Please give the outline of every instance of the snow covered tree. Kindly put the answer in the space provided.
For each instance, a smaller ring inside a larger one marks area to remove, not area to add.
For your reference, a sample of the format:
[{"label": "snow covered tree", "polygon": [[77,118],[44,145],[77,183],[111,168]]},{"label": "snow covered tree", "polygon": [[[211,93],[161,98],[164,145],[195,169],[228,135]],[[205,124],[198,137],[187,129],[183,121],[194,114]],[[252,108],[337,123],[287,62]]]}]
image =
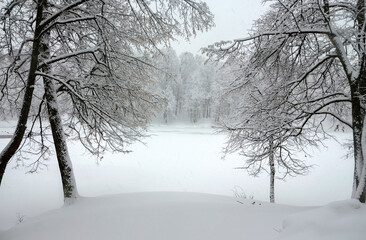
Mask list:
[{"label": "snow covered tree", "polygon": [[205,59],[202,57],[196,57],[198,62],[200,62],[201,67],[198,70],[196,78],[200,79],[199,83],[201,91],[200,95],[201,99],[200,107],[201,117],[207,119],[213,118],[212,117],[212,112],[214,107],[214,103],[213,98],[218,95],[214,95],[217,85],[214,84],[217,80],[217,75],[216,71],[217,71],[216,67],[212,64],[210,63],[206,63],[205,65]]},{"label": "snow covered tree", "polygon": [[[295,156],[300,151],[305,151],[303,146],[315,145],[318,138],[318,134],[312,134],[308,131],[304,129],[302,134],[294,138],[290,136],[294,127],[290,121],[292,116],[288,111],[285,104],[280,104],[283,100],[282,92],[277,87],[281,82],[273,71],[268,72],[264,71],[255,78],[247,78],[246,84],[237,86],[234,80],[227,88],[228,95],[235,98],[236,105],[233,106],[230,114],[221,116],[220,123],[220,130],[229,134],[224,154],[236,152],[245,157],[245,165],[237,169],[246,169],[250,175],[256,176],[265,171],[269,173],[270,177],[270,202],[275,202],[275,178],[284,179],[288,175],[293,176],[306,174],[309,169],[305,162]],[[240,83],[242,78],[237,79]]]},{"label": "snow covered tree", "polygon": [[[1,74],[1,101],[6,101],[20,108],[18,123],[13,137],[0,155],[0,184],[8,162],[19,148],[25,137],[40,144],[41,154],[48,149],[44,147],[45,132],[44,119],[44,105],[47,105],[48,115],[60,169],[65,199],[77,196],[71,163],[67,150],[65,135],[78,139],[91,153],[98,155],[107,149],[126,152],[126,145],[144,136],[143,130],[160,102],[160,98],[149,91],[150,81],[149,73],[152,65],[145,53],[152,53],[159,50],[158,46],[167,45],[176,34],[187,38],[212,26],[212,16],[206,4],[190,0],[147,1],[143,0],[126,1],[122,0],[12,0],[7,2],[1,10],[0,20],[3,27],[0,34]],[[25,136],[31,105],[38,104],[36,113],[33,117],[31,127]],[[38,121],[41,141],[36,140],[34,126]],[[44,90],[34,91],[35,88]],[[15,98],[9,96],[15,94]]]},{"label": "snow covered tree", "polygon": [[166,101],[162,109],[162,117],[164,122],[167,123],[176,118],[178,109],[177,102],[182,89],[179,89],[180,78],[180,74],[179,70],[180,64],[179,59],[176,53],[173,49],[169,48],[161,51],[163,53],[153,57],[157,69],[154,73],[156,79],[157,85],[157,92],[160,92],[160,95],[164,97]]},{"label": "snow covered tree", "polygon": [[189,52],[185,52],[179,55],[180,61],[180,69],[181,81],[179,85],[180,90],[181,94],[179,94],[178,103],[178,115],[181,115],[181,117],[188,117],[193,123],[193,115],[192,117],[193,111],[192,107],[195,103],[192,100],[192,93],[193,89],[197,88],[197,84],[194,84],[193,75],[197,70],[198,66],[196,63],[195,58],[193,54]]},{"label": "snow covered tree", "polygon": [[265,2],[271,2],[271,9],[257,21],[249,37],[235,40],[231,42],[222,42],[208,47],[205,51],[209,56],[234,61],[247,57],[251,65],[247,75],[251,74],[255,76],[253,69],[274,65],[279,61],[287,64],[277,68],[287,80],[281,87],[281,91],[286,93],[281,104],[286,104],[291,107],[286,110],[293,113],[290,122],[293,127],[291,135],[295,138],[300,135],[309,123],[319,121],[314,127],[320,131],[322,127],[322,122],[318,116],[329,116],[352,128],[353,134],[354,160],[355,164],[353,192],[352,197],[365,203],[366,189],[365,185],[366,175],[366,165],[363,157],[366,152],[365,114],[366,54],[365,47],[366,9],[364,0],[351,0],[347,1],[329,0],[274,0]]},{"label": "snow covered tree", "polygon": [[217,66],[211,63],[205,63],[205,59],[201,56],[195,56],[191,53],[187,52],[182,53],[179,58],[176,55],[175,51],[171,49],[162,50],[163,55],[153,56],[155,62],[158,69],[155,73],[158,89],[163,95],[167,101],[165,106],[162,111],[161,114],[165,123],[172,120],[185,120],[194,123],[203,118],[207,119],[211,119],[219,102],[215,96],[219,95],[217,79]]}]

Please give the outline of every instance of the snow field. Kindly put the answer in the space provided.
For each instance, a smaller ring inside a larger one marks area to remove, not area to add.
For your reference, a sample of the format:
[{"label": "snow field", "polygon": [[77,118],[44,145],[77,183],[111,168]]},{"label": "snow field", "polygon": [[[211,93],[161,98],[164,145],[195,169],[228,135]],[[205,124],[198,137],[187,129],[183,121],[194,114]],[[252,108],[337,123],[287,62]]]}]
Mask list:
[{"label": "snow field", "polygon": [[253,205],[251,201],[245,199],[242,204],[236,202],[234,198],[228,197],[204,194],[169,192],[171,193],[134,193],[92,198],[81,198],[73,204],[47,213],[23,222],[2,235],[2,240],[35,240],[46,239],[61,240],[65,239],[74,240],[98,240],[102,239],[115,240],[125,239],[132,240],[172,240],[200,240],[245,239],[279,239],[280,222],[284,216],[295,211],[299,211],[300,207],[293,207],[259,203]]},{"label": "snow field", "polygon": [[[242,170],[237,170],[233,168],[242,166],[243,160],[239,155],[231,154],[223,161],[221,151],[226,136],[213,134],[214,130],[207,126],[189,126],[183,125],[161,126],[155,125],[150,132],[152,137],[145,139],[146,145],[138,143],[131,146],[132,154],[107,153],[97,165],[95,158],[86,153],[80,145],[74,142],[69,142],[70,155],[74,165],[77,184],[79,192],[82,196],[89,197],[119,193],[168,191],[183,192],[197,192],[233,196],[236,188],[237,193],[263,201],[268,201],[269,185],[269,176],[265,173],[256,178],[251,177]],[[334,141],[330,140],[325,143],[329,148],[310,151],[312,156],[306,156],[310,163],[317,164],[308,176],[301,176],[294,178],[289,178],[284,182],[277,179],[276,186],[276,202],[282,204],[301,205],[306,206],[313,205],[323,205],[330,202],[349,198],[351,192],[353,163],[343,158],[346,150]],[[17,163],[13,160],[7,170],[0,191],[0,230],[5,230],[16,224],[21,216],[26,220],[43,212],[61,207],[63,203],[61,184],[55,157],[53,155],[47,163],[48,167],[35,174],[24,174],[28,169],[24,167],[13,168]],[[0,149],[6,145],[9,139],[0,139]],[[345,139],[350,135],[345,133],[338,133],[339,139]]]},{"label": "snow field", "polygon": [[[99,197],[80,198],[74,203],[27,220],[0,234],[1,240],[40,240],[45,239],[61,240],[65,239],[74,240],[99,240],[103,239],[114,240],[126,239],[133,240],[189,240],[255,239],[259,240],[276,239],[289,240],[342,240],[346,239],[363,240],[366,233],[366,223],[364,219],[366,215],[366,206],[354,200],[348,200],[332,203],[324,207],[316,208],[293,207],[250,200],[237,199],[223,196],[193,193],[161,192],[148,193],[131,193]],[[279,225],[283,220],[283,226]]]}]

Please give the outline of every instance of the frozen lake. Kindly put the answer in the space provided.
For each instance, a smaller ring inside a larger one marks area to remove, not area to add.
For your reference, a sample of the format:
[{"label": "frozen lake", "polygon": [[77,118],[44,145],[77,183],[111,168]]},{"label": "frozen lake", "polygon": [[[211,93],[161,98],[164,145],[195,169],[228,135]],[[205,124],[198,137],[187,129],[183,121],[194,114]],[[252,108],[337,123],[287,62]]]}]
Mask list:
[{"label": "frozen lake", "polygon": [[[196,126],[188,125],[154,125],[150,131],[151,137],[144,140],[146,144],[137,143],[131,146],[132,153],[128,154],[107,153],[100,162],[96,164],[96,158],[85,152],[79,143],[69,142],[69,148],[74,167],[79,193],[83,196],[96,196],[119,193],[133,192],[168,191],[197,192],[233,196],[235,191],[242,194],[260,200],[268,201],[269,187],[269,175],[265,173],[255,179],[242,170],[233,169],[243,165],[243,158],[236,154],[229,155],[223,161],[221,152],[225,139],[225,134],[214,134],[214,129],[207,125]],[[282,204],[309,206],[314,205],[322,205],[330,202],[349,198],[351,193],[353,166],[352,159],[344,159],[346,149],[332,139],[324,142],[328,147],[310,151],[312,156],[299,156],[307,159],[309,163],[316,164],[309,175],[286,179],[286,181],[276,180],[276,202]],[[23,216],[27,218],[48,210],[60,207],[63,202],[61,184],[55,157],[51,157],[47,163],[48,167],[35,174],[25,174],[27,168],[22,166],[15,168],[15,160],[7,169],[0,191],[0,229],[7,229],[16,223],[18,218]],[[351,137],[349,133],[336,133],[340,142]],[[10,139],[0,138],[0,150],[4,147]]]}]

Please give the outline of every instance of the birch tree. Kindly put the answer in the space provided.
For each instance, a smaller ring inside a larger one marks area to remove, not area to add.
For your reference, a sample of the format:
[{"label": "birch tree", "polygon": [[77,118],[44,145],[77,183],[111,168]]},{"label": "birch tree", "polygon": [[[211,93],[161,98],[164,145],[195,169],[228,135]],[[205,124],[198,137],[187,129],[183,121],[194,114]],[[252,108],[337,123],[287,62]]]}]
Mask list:
[{"label": "birch tree", "polygon": [[[76,138],[93,154],[98,155],[107,150],[127,152],[126,145],[143,137],[143,130],[159,104],[161,98],[149,91],[150,82],[149,69],[154,65],[146,58],[151,53],[159,51],[158,46],[165,45],[178,34],[187,38],[195,35],[197,31],[205,30],[212,26],[212,16],[205,3],[188,0],[177,1],[111,0],[104,1],[94,0],[13,0],[7,2],[1,12],[1,61],[1,100],[12,102],[16,107],[20,107],[18,123],[13,137],[0,156],[0,182],[3,176],[7,163],[19,148],[25,136],[34,141],[35,124],[39,123],[40,135],[40,147],[44,152],[45,125],[43,121],[44,109],[46,105],[61,174],[65,199],[77,197],[71,162],[68,155],[65,135]],[[32,103],[38,110],[32,120],[31,128],[26,131],[28,119]],[[11,90],[17,95],[16,99],[8,98]],[[33,91],[41,86],[45,90]]]},{"label": "birch tree", "polygon": [[[291,107],[286,110],[294,113],[291,122],[294,127],[290,136],[297,137],[313,121],[320,116],[326,116],[331,117],[352,129],[353,135],[354,161],[355,165],[353,190],[352,197],[365,203],[365,189],[366,166],[364,162],[365,144],[364,123],[366,70],[365,33],[365,0],[340,1],[334,0],[275,0],[269,2],[272,8],[261,18],[256,22],[249,36],[229,42],[216,43],[205,50],[208,55],[214,58],[236,61],[246,56],[250,63],[250,69],[247,73],[246,77],[257,74],[251,70],[267,66],[275,65],[279,61],[287,64],[279,67],[276,71],[282,72],[281,76],[288,76],[287,81],[278,89],[286,93],[282,103]],[[314,131],[323,128],[320,120],[314,127]]]}]

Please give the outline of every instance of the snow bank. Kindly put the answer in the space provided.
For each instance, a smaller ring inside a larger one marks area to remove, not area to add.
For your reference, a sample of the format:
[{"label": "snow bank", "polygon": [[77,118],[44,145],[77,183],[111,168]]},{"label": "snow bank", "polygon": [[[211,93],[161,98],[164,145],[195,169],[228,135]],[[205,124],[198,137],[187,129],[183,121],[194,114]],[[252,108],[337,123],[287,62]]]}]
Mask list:
[{"label": "snow bank", "polygon": [[66,239],[71,240],[112,240],[116,239],[137,240],[195,240],[252,239],[260,240],[265,239],[279,239],[279,224],[285,215],[301,210],[301,208],[262,203],[251,200],[243,200],[239,202],[234,198],[207,194],[185,193],[164,193],[138,193],[90,198],[81,198],[73,204],[44,214],[40,216],[27,219],[0,235],[1,240],[62,240]]},{"label": "snow bank", "polygon": [[287,218],[283,222],[283,230],[281,235],[281,239],[286,240],[342,240],[346,239],[353,240],[362,240],[366,239],[366,206],[358,201],[353,199],[331,203],[323,207],[322,207],[308,211],[295,214]]}]

